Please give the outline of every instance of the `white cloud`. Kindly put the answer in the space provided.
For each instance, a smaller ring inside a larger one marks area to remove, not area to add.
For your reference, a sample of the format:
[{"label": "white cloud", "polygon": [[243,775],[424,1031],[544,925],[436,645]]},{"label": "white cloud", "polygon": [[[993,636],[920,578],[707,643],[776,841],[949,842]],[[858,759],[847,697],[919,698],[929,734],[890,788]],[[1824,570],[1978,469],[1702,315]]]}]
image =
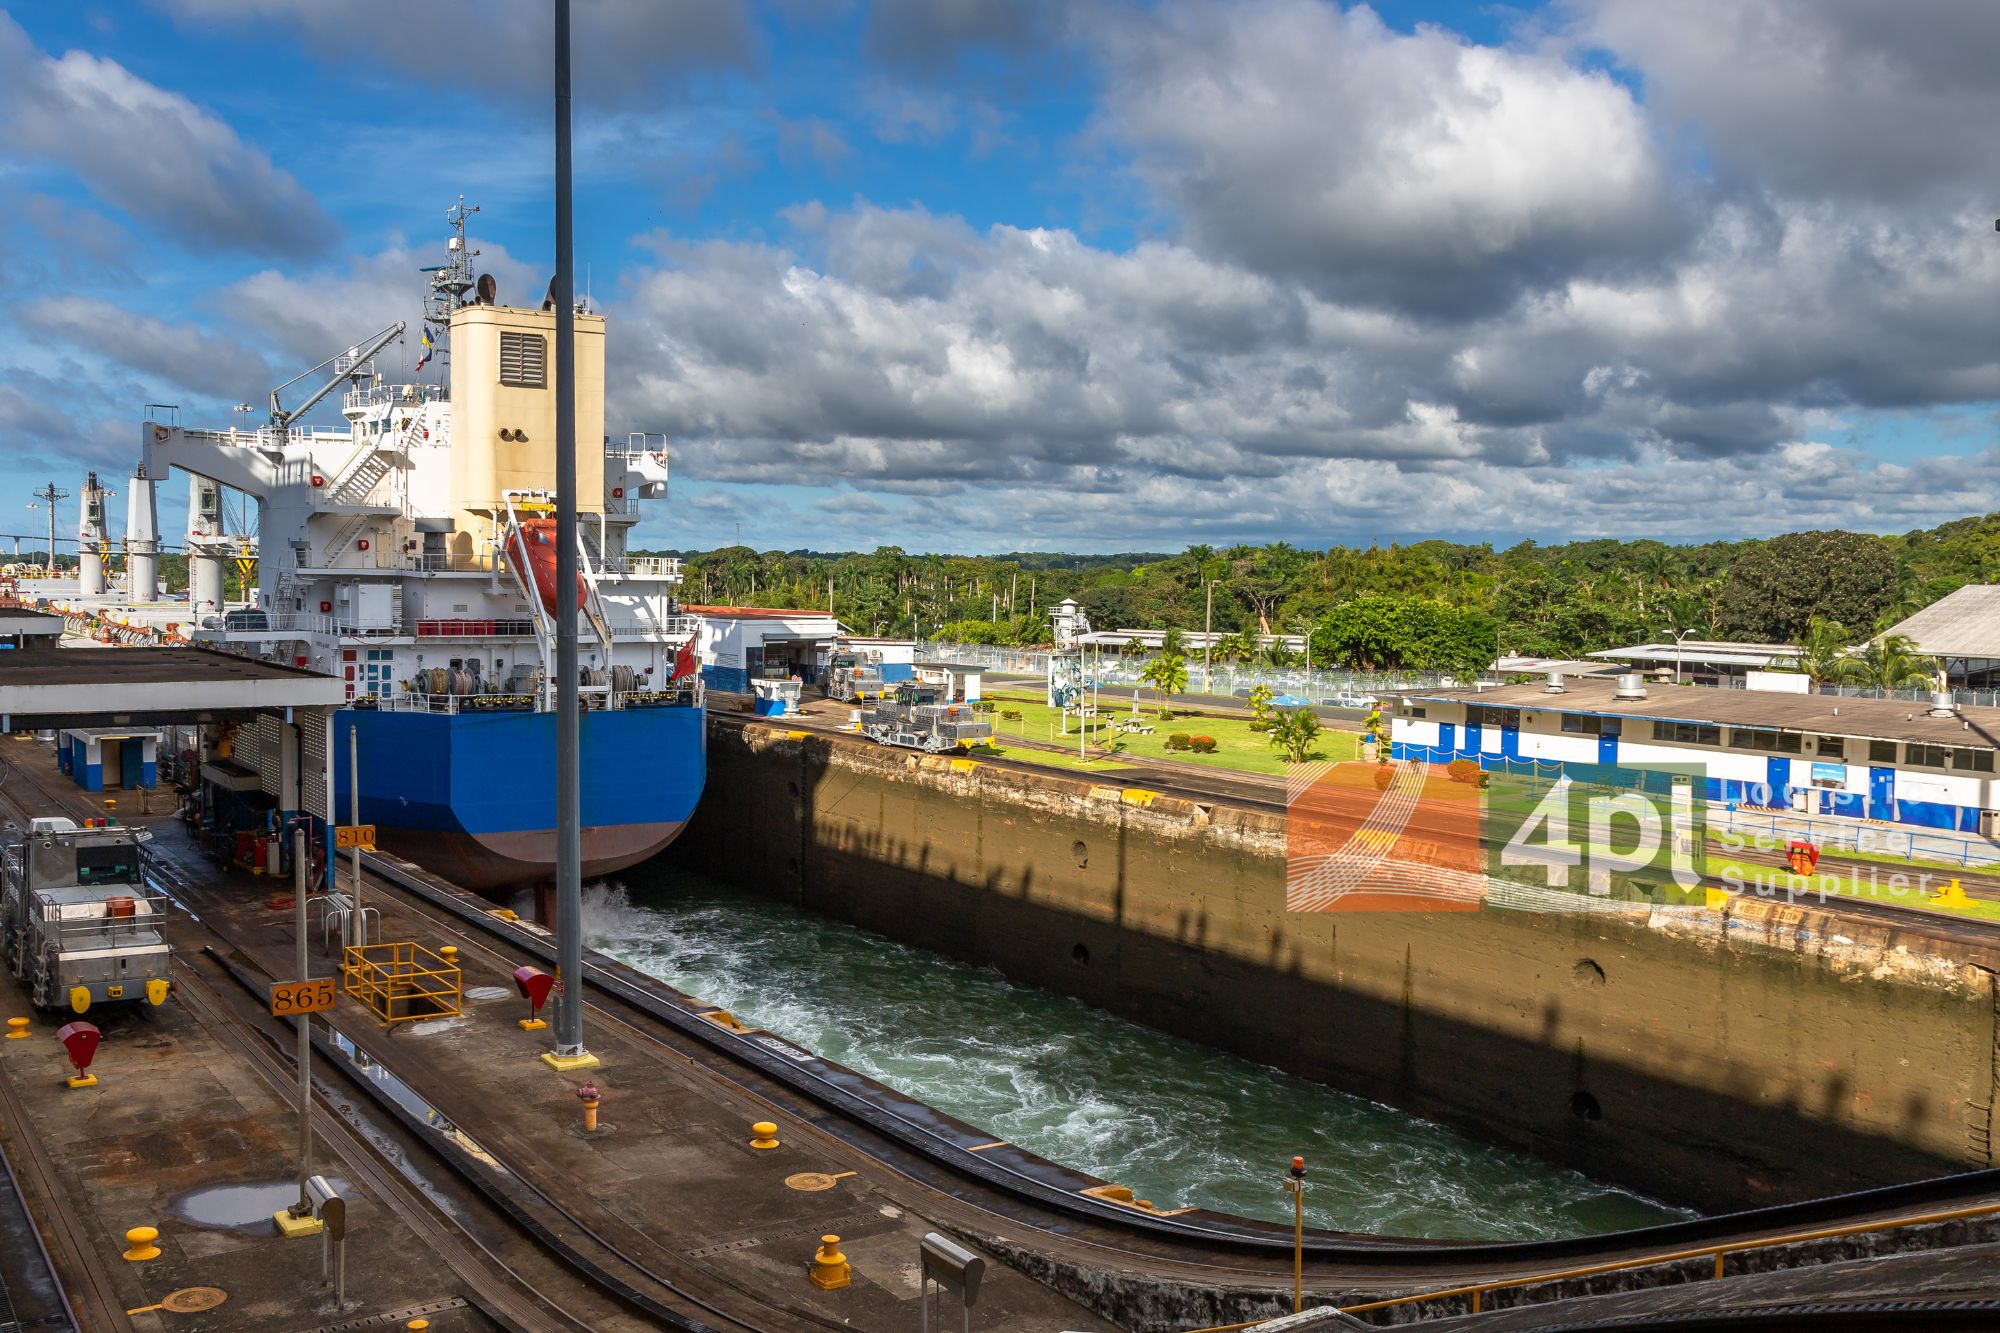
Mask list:
[{"label": "white cloud", "polygon": [[1990,129],[2000,118],[2000,89],[1992,78],[1993,53],[2000,48],[2000,7],[1982,0],[1679,0],[1569,0],[1578,40],[1606,50],[1642,78],[1648,105],[1670,125],[1695,125],[1703,150],[1729,180],[1751,188],[1908,204],[1912,194],[1937,190],[1961,196],[1970,181],[1991,182],[2000,171],[2000,146]]},{"label": "white cloud", "polygon": [[14,317],[26,328],[39,336],[63,340],[80,350],[109,359],[146,375],[158,386],[148,392],[185,389],[215,397],[240,398],[268,386],[270,371],[261,358],[231,336],[213,334],[191,324],[173,324],[90,297],[72,295],[43,298],[18,310]]},{"label": "white cloud", "polygon": [[1325,291],[1407,308],[1460,310],[1506,303],[1518,288],[1651,254],[1677,234],[1680,222],[1647,118],[1626,89],[1606,75],[1579,69],[1552,55],[1475,45],[1437,27],[1396,34],[1364,6],[1344,11],[1318,0],[1197,1],[1190,4],[1108,13],[1091,29],[1107,78],[1095,132],[1131,163],[1191,242],[1266,271],[1298,276]]},{"label": "white cloud", "polygon": [[94,195],[187,245],[293,257],[320,249],[334,237],[335,225],[294,179],[222,121],[184,97],[143,80],[114,60],[75,50],[54,58],[41,53],[12,17],[0,11],[0,118],[8,126],[0,156],[53,161],[70,170]]}]

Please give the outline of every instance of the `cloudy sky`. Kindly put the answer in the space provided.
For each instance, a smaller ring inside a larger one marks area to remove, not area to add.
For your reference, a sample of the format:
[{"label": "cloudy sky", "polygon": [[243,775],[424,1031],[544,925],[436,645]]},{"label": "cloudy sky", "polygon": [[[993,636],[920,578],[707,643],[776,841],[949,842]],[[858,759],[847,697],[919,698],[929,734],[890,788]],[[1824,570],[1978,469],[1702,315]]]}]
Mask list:
[{"label": "cloudy sky", "polygon": [[[1986,0],[1571,0],[1514,6],[1410,0],[1346,6],[1315,0],[577,0],[578,266],[611,322],[610,430],[667,431],[676,453],[674,502],[640,531],[651,545],[947,549],[1174,550],[1189,542],[1736,536],[1824,525],[1894,532],[2000,508],[1994,403],[2000,396],[2000,8]],[[74,491],[85,467],[129,473],[145,403],[179,403],[189,424],[228,424],[232,408],[420,305],[419,266],[440,261],[445,209],[462,191],[502,298],[533,302],[551,270],[546,3],[541,0],[134,0],[0,9],[0,517],[0,533],[38,530],[27,493],[49,478]]]}]

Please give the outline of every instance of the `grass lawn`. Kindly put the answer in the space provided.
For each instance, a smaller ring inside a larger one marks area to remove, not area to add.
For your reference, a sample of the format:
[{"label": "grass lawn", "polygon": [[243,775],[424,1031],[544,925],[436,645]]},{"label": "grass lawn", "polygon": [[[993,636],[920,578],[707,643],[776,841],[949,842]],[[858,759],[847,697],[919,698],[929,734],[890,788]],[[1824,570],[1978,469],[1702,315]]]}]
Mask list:
[{"label": "grass lawn", "polygon": [[[1104,715],[1091,720],[1092,753],[1137,759],[1160,758],[1234,771],[1281,775],[1289,767],[1282,753],[1270,744],[1266,734],[1251,731],[1248,718],[1216,716],[1183,716],[1178,708],[1169,722],[1160,722],[1157,707],[1141,706],[1139,718],[1156,728],[1153,735],[1122,735],[1112,731],[1113,722],[1131,717],[1129,694],[1116,705],[1108,693],[1103,701]],[[1091,764],[1078,764],[1073,751],[1063,763],[1063,757],[1006,744],[1009,737],[1076,746],[1076,718],[1070,717],[1068,737],[1061,735],[1059,710],[1048,707],[1038,695],[999,693],[986,696],[995,703],[995,711],[988,716],[994,727],[999,748],[1011,758],[1101,772]],[[1360,757],[1360,738],[1352,732],[1323,730],[1312,758],[1327,760],[1351,760]],[[1218,744],[1214,754],[1167,750],[1167,737],[1178,732],[1212,737]],[[1002,710],[1022,713],[1019,721],[1000,717]]]}]

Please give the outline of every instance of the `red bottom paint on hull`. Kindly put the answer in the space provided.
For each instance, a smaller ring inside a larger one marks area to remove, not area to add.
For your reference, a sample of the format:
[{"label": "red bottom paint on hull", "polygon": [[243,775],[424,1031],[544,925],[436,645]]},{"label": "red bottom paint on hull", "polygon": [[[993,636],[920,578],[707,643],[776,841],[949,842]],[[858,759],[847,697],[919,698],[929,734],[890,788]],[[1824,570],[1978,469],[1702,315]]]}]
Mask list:
[{"label": "red bottom paint on hull", "polygon": [[[555,872],[555,833],[553,829],[515,831],[478,835],[383,828],[378,835],[382,846],[461,887],[487,895],[529,887],[552,880]],[[660,852],[677,837],[686,824],[682,821],[583,829],[582,839],[583,877],[588,880],[626,869]]]}]

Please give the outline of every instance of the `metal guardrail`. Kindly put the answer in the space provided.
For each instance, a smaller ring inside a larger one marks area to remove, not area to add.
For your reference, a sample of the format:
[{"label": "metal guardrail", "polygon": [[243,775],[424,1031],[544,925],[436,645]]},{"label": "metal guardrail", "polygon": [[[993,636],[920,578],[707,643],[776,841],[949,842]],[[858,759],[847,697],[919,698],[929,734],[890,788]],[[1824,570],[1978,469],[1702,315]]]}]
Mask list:
[{"label": "metal guardrail", "polygon": [[[1489,1293],[1534,1285],[1710,1258],[1714,1261],[1713,1277],[1720,1279],[1725,1275],[1725,1258],[1729,1255],[1815,1241],[1837,1239],[1917,1226],[1958,1221],[2000,1213],[2000,1203],[1990,1203],[1899,1218],[1849,1224],[1683,1249],[1646,1257],[1607,1262],[1526,1276],[1458,1286],[1424,1293],[1338,1307],[1340,1313],[1350,1315],[1444,1299],[1470,1297],[1472,1313],[1482,1313],[1482,1298]],[[1200,1333],[1223,1333],[1219,1329]],[[1234,1326],[1255,1328],[1255,1324]]]},{"label": "metal guardrail", "polygon": [[459,966],[413,941],[398,941],[372,945],[355,945],[345,948],[341,968],[344,990],[370,1008],[387,1024],[459,1015],[461,1006],[462,978]]},{"label": "metal guardrail", "polygon": [[1769,847],[1778,848],[1794,838],[1812,842],[1825,849],[1971,867],[2000,865],[2000,847],[1973,836],[1956,837],[1923,833],[1907,826],[1829,820],[1801,814],[1710,808],[1705,827],[1713,831],[1770,838]]}]

